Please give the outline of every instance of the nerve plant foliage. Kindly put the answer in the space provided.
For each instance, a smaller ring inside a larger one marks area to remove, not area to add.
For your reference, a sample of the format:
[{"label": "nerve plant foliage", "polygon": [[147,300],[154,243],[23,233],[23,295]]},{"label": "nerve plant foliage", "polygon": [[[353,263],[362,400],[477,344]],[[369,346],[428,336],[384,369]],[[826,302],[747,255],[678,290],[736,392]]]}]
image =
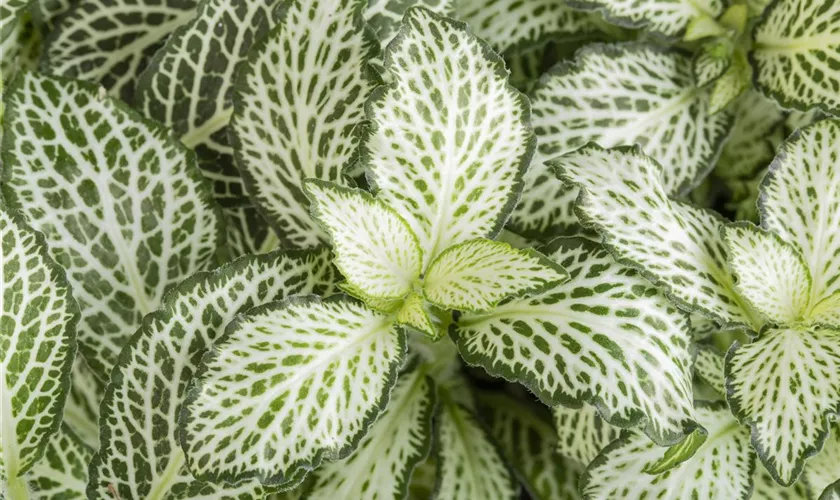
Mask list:
[{"label": "nerve plant foliage", "polygon": [[827,0],[732,1],[388,0],[9,0],[0,7],[3,85],[0,226],[3,296],[0,324],[0,493],[8,499],[389,498],[498,499],[527,495],[543,499],[840,499],[840,121],[830,116],[840,112],[840,4]]}]

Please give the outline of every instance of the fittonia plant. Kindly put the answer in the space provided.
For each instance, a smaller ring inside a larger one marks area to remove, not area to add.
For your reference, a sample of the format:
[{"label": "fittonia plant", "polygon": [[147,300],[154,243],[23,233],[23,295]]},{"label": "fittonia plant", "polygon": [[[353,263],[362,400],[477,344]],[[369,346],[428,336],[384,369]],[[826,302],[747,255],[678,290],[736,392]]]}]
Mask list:
[{"label": "fittonia plant", "polygon": [[533,499],[840,499],[840,207],[839,52],[840,4],[829,0],[719,1],[403,0],[8,0],[0,8],[2,154],[0,216],[3,297],[0,324],[0,497],[18,499],[378,498],[513,499],[522,489]]}]

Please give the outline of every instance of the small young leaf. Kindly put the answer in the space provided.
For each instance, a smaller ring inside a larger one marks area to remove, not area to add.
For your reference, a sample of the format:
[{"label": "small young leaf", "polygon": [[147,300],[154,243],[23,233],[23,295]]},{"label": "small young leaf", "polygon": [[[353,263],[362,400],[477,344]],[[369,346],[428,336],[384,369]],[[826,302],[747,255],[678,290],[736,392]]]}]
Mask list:
[{"label": "small young leaf", "polygon": [[437,445],[439,460],[437,472],[438,477],[434,498],[442,500],[465,500],[486,499],[511,500],[518,497],[518,486],[495,446],[474,414],[467,408],[444,395],[437,423]]},{"label": "small young leaf", "polygon": [[25,488],[22,477],[41,457],[50,438],[59,429],[63,407],[69,388],[71,368],[76,348],[75,327],[79,317],[79,310],[63,270],[49,257],[44,237],[27,226],[22,218],[0,204],[0,268],[2,279],[2,299],[0,303],[0,425],[0,492],[15,498],[6,488]]},{"label": "small young leaf", "polygon": [[324,460],[338,459],[349,455],[387,404],[390,392],[405,356],[405,337],[391,317],[370,310],[355,300],[345,297],[323,300],[310,296],[293,298],[259,307],[231,322],[211,356],[206,358],[197,377],[198,382],[189,394],[182,417],[182,440],[191,472],[198,479],[232,482],[253,477],[267,484],[285,484],[299,479],[300,474],[317,467]]},{"label": "small young leaf", "polygon": [[694,375],[713,388],[716,392],[722,396],[726,395],[724,366],[725,362],[724,356],[719,353],[709,346],[701,345],[697,345],[697,352],[694,367]]},{"label": "small young leaf", "polygon": [[691,21],[701,17],[717,18],[723,11],[725,3],[721,0],[647,0],[643,1],[633,0],[569,0],[568,3],[573,7],[599,10],[609,20],[617,24],[632,27],[643,27],[647,30],[669,37],[681,37]]},{"label": "small young leaf", "polygon": [[398,312],[406,300],[402,298],[392,299],[375,298],[368,295],[363,292],[356,286],[351,283],[345,281],[337,284],[338,288],[345,293],[362,301],[371,308],[377,311],[388,314]]},{"label": "small young leaf", "polygon": [[392,393],[388,407],[382,414],[354,452],[344,460],[322,465],[315,473],[314,485],[305,498],[313,500],[405,498],[408,492],[409,481],[416,466],[428,456],[432,446],[432,418],[435,412],[436,398],[434,384],[423,369],[416,368],[409,372],[402,374]]},{"label": "small young leaf", "polygon": [[557,443],[556,452],[585,466],[591,462],[606,446],[619,437],[619,428],[607,424],[600,415],[597,409],[591,405],[583,405],[579,408],[570,408],[562,406],[551,408],[556,431]]},{"label": "small young leaf", "polygon": [[198,369],[199,355],[219,339],[225,327],[237,314],[264,302],[282,299],[293,294],[330,293],[335,277],[328,249],[276,253],[245,257],[209,273],[199,273],[179,284],[167,297],[161,309],[146,317],[142,326],[126,345],[115,368],[101,407],[101,441],[91,466],[90,495],[94,498],[110,498],[113,490],[122,498],[199,499],[211,494],[240,498],[255,497],[265,490],[255,481],[246,481],[235,486],[223,483],[216,485],[194,480],[184,462],[184,454],[179,443],[181,430],[176,425],[187,390],[188,383]]},{"label": "small young leaf", "polygon": [[84,500],[88,498],[85,493],[88,477],[88,467],[94,451],[89,447],[65,424],[57,432],[51,436],[44,451],[43,457],[35,464],[26,477],[31,494],[30,498],[34,500]]},{"label": "small young leaf", "polygon": [[74,4],[68,12],[59,19],[55,28],[46,39],[41,64],[42,70],[49,73],[98,83],[126,102],[132,103],[137,79],[170,33],[193,17],[198,0],[162,0],[154,3],[131,0],[80,0]]},{"label": "small young leaf", "polygon": [[143,316],[158,307],[166,291],[183,279],[213,264],[222,229],[222,217],[195,163],[194,156],[172,139],[161,125],[144,120],[117,100],[104,96],[91,84],[27,73],[18,79],[8,91],[4,121],[2,188],[5,199],[28,217],[34,227],[45,234],[53,258],[64,268],[83,315],[78,327],[81,352],[99,380],[106,381],[123,344],[140,325]]},{"label": "small young leaf", "polygon": [[422,296],[418,294],[411,294],[404,302],[398,313],[396,320],[400,324],[409,326],[433,339],[438,339],[440,335],[438,327],[436,326],[426,310]]},{"label": "small young leaf", "polygon": [[308,180],[305,184],[304,189],[312,204],[312,215],[330,235],[335,255],[335,264],[349,282],[367,296],[379,299],[400,298],[412,291],[420,276],[423,256],[417,237],[402,218],[386,204],[361,190],[342,187],[322,181]]},{"label": "small young leaf", "polygon": [[733,42],[726,37],[713,40],[702,45],[695,57],[693,61],[693,74],[696,87],[703,87],[723,76],[729,68],[732,62]]},{"label": "small young leaf", "polygon": [[518,250],[505,243],[483,239],[475,239],[449,247],[432,262],[424,276],[423,293],[427,300],[444,309],[454,309],[464,311],[486,311],[492,309],[502,299],[512,296],[517,297],[540,292],[559,284],[568,279],[568,273],[554,262],[533,250]]},{"label": "small young leaf", "polygon": [[[559,238],[548,249],[549,257],[569,271],[571,280],[533,296],[509,301],[486,313],[467,313],[460,316],[452,334],[462,356],[469,364],[481,366],[491,374],[524,384],[549,406],[564,404],[578,406],[584,401],[594,403],[608,422],[624,427],[641,424],[653,439],[660,443],[674,444],[694,428],[693,416],[688,328],[687,319],[636,272],[615,262],[609,254],[595,243],[577,238]],[[617,384],[602,384],[605,379],[622,381]]]},{"label": "small young leaf", "polygon": [[685,500],[694,499],[718,499],[747,500],[752,492],[755,454],[749,444],[749,431],[739,426],[730,413],[724,401],[713,403],[698,402],[697,407],[698,420],[708,432],[708,438],[692,458],[658,475],[652,475],[644,473],[649,464],[660,460],[664,452],[640,432],[634,431],[610,444],[590,465],[581,480],[580,488],[586,500],[609,500],[617,498],[664,498]]},{"label": "small young leaf", "polygon": [[756,341],[740,346],[736,343],[728,353],[726,359],[726,376],[727,398],[733,413],[743,424],[751,427],[753,445],[762,461],[777,482],[787,486],[793,484],[800,474],[806,459],[821,449],[829,433],[829,420],[840,414],[840,331],[812,328],[795,329],[767,329]]},{"label": "small young leaf", "polygon": [[272,226],[286,247],[310,247],[319,245],[324,235],[309,217],[307,200],[302,189],[303,179],[312,178],[343,183],[342,169],[354,159],[358,141],[355,130],[363,119],[365,101],[376,83],[368,76],[367,63],[376,52],[376,42],[366,34],[360,17],[364,0],[295,0],[286,2],[281,22],[253,49],[238,78],[234,96],[234,111],[230,127],[230,137],[238,167],[253,202]]},{"label": "small young leaf", "polygon": [[731,325],[755,326],[758,322],[735,290],[732,276],[727,266],[725,248],[719,231],[725,222],[717,214],[670,198],[663,182],[663,168],[653,159],[645,155],[637,148],[617,148],[607,151],[593,144],[552,161],[552,165],[559,169],[561,178],[582,188],[576,210],[583,223],[597,230],[608,248],[620,261],[642,269],[644,275],[666,291],[667,295],[684,309],[700,312],[713,318],[724,326]]},{"label": "small young leaf", "polygon": [[778,0],[771,5],[762,17],[754,32],[755,45],[752,54],[753,62],[756,72],[756,84],[764,93],[770,95],[785,107],[791,107],[804,111],[813,108],[819,108],[831,113],[840,113],[840,22],[840,3],[831,1],[802,2],[798,0]]},{"label": "small young leaf", "polygon": [[441,17],[423,8],[412,8],[407,13],[399,36],[389,47],[385,60],[394,83],[375,92],[366,109],[372,128],[364,143],[364,160],[370,180],[380,197],[403,217],[417,236],[424,251],[426,264],[449,246],[478,237],[492,238],[500,231],[519,195],[522,177],[533,153],[534,139],[529,123],[529,107],[526,98],[507,85],[504,62],[461,23]]},{"label": "small young leaf", "polygon": [[782,324],[790,324],[800,321],[807,309],[810,296],[812,278],[801,254],[797,249],[783,241],[777,234],[761,230],[749,223],[728,224],[723,229],[723,235],[728,251],[728,261],[737,279],[736,288],[750,304],[773,321]]},{"label": "small young leaf", "polygon": [[714,82],[709,100],[709,112],[711,116],[720,113],[745,92],[751,88],[752,81],[752,70],[743,51],[737,49],[733,55],[731,64],[723,75]]}]

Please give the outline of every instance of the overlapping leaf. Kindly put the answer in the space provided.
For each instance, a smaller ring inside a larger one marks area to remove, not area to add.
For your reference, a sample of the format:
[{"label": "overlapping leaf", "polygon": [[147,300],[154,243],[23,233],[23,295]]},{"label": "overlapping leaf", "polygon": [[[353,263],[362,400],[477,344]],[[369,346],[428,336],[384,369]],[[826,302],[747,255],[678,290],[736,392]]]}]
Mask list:
[{"label": "overlapping leaf", "polygon": [[311,247],[319,244],[324,235],[309,217],[307,200],[302,190],[302,182],[306,177],[342,183],[342,168],[354,160],[358,142],[356,130],[364,118],[364,103],[375,83],[368,75],[367,62],[376,52],[376,42],[366,35],[361,19],[362,0],[295,0],[288,3],[281,21],[252,51],[240,74],[234,96],[234,111],[230,127],[230,137],[237,164],[251,198],[287,247]]},{"label": "overlapping leaf", "polygon": [[534,250],[518,250],[505,243],[482,239],[476,239],[448,247],[430,265],[424,276],[423,292],[427,300],[445,309],[455,309],[465,311],[484,311],[492,309],[500,300],[510,296],[520,296],[539,292],[553,287],[568,279],[568,273],[554,262]]},{"label": "overlapping leaf", "polygon": [[416,236],[403,219],[384,203],[361,190],[345,188],[325,182],[310,180],[305,184],[305,190],[312,203],[312,214],[330,236],[336,257],[335,264],[350,283],[367,296],[379,299],[399,298],[411,292],[421,273],[423,260],[423,253]]},{"label": "overlapping leaf", "polygon": [[[748,176],[752,175],[760,169],[766,168],[775,155],[776,147],[785,139],[780,124],[784,119],[782,111],[775,102],[765,97],[755,90],[749,90],[733,105],[733,113],[735,117],[732,133],[726,142],[715,168],[715,175],[725,179]],[[750,200],[754,205],[756,200]]]},{"label": "overlapping leaf", "polygon": [[557,455],[555,449],[557,438],[546,410],[501,394],[488,392],[479,394],[478,401],[481,416],[488,421],[488,432],[498,444],[504,457],[510,464],[532,498],[536,500],[578,500],[577,481],[584,468],[571,459]]},{"label": "overlapping leaf", "polygon": [[721,0],[570,0],[569,4],[573,6],[599,10],[612,22],[633,27],[643,27],[648,30],[670,37],[677,37],[683,34],[691,22],[701,18],[713,19],[722,13],[725,3]]},{"label": "overlapping leaf", "polygon": [[414,293],[407,297],[399,310],[396,320],[399,324],[408,326],[424,334],[433,339],[437,339],[442,335],[440,329],[429,314],[428,307],[421,295]]},{"label": "overlapping leaf", "polygon": [[[840,462],[840,425],[835,424],[830,428],[831,435],[825,442],[822,450],[812,459],[808,461],[803,475],[813,496],[816,497],[824,491],[823,495],[828,495],[831,491],[833,482],[835,494],[840,494],[836,488],[840,487],[840,472],[837,467]],[[819,500],[823,500],[821,496]]]},{"label": "overlapping leaf", "polygon": [[724,365],[724,357],[709,346],[699,345],[697,350],[694,367],[694,372],[696,376],[722,396],[726,396],[726,390],[724,382],[725,378]]},{"label": "overlapping leaf", "polygon": [[733,45],[732,41],[726,38],[719,38],[702,45],[695,56],[692,64],[694,80],[695,84],[699,87],[705,86],[721,77],[728,69],[732,61],[732,57]]},{"label": "overlapping leaf", "polygon": [[[647,433],[657,442],[671,444],[678,441],[695,426],[693,419],[688,327],[685,317],[635,271],[615,262],[606,251],[590,241],[576,238],[560,238],[549,249],[548,255],[570,273],[571,280],[534,296],[508,301],[489,312],[462,314],[452,335],[467,363],[480,365],[492,374],[523,383],[545,403],[553,406],[562,403],[579,407],[581,401],[591,401],[608,421],[621,426],[643,425]],[[617,384],[605,384],[605,380],[622,381]]]},{"label": "overlapping leaf", "polygon": [[194,16],[198,0],[162,0],[154,3],[135,0],[80,0],[74,4],[66,14],[61,17],[47,39],[41,65],[42,70],[50,73],[100,83],[113,94],[128,102],[132,101],[138,77],[171,32]]},{"label": "overlapping leaf", "polygon": [[818,108],[834,113],[840,112],[840,95],[837,90],[840,85],[840,4],[828,1],[801,2],[797,0],[778,0],[768,8],[754,32],[755,44],[752,54],[758,88],[784,105],[805,111],[812,108]]},{"label": "overlapping leaf", "polygon": [[726,325],[756,325],[757,321],[734,289],[733,279],[727,266],[725,248],[719,231],[724,221],[716,214],[670,198],[663,182],[663,167],[636,149],[618,148],[608,151],[592,145],[552,161],[563,179],[582,188],[575,208],[583,223],[597,230],[612,253],[622,261],[641,268],[645,276],[667,291],[668,296],[686,309],[703,313]]},{"label": "overlapping leaf", "polygon": [[197,274],[179,285],[167,298],[162,308],[146,318],[142,326],[124,349],[116,366],[102,405],[102,441],[91,467],[92,476],[89,491],[92,497],[108,498],[115,491],[121,498],[201,498],[209,494],[240,498],[257,496],[264,490],[253,480],[235,485],[211,484],[195,480],[185,465],[183,452],[179,443],[180,429],[176,426],[190,379],[198,368],[198,356],[213,345],[236,314],[268,301],[277,300],[296,293],[330,293],[335,278],[327,249],[302,252],[276,252],[268,255],[244,257],[211,273]]},{"label": "overlapping leaf", "polygon": [[595,408],[590,405],[583,405],[579,408],[569,408],[562,406],[555,406],[552,411],[557,442],[556,451],[561,455],[569,458],[584,466],[592,461],[606,446],[619,437],[619,429],[606,423]]},{"label": "overlapping leaf", "polygon": [[34,227],[45,234],[53,258],[67,270],[67,275],[83,315],[78,327],[80,348],[98,378],[106,380],[123,344],[139,325],[143,316],[157,308],[165,292],[183,279],[212,265],[221,230],[221,216],[191,154],[175,142],[160,125],[145,121],[118,102],[98,93],[94,85],[27,73],[8,91],[3,152],[3,193],[10,204],[22,209]]},{"label": "overlapping leaf", "polygon": [[87,447],[95,449],[99,444],[99,407],[104,395],[107,384],[97,379],[82,357],[77,355],[72,371],[70,392],[66,401],[63,417],[63,422]]},{"label": "overlapping leaf", "polygon": [[507,85],[504,64],[486,45],[471,34],[463,24],[439,16],[425,9],[413,8],[406,15],[400,36],[389,48],[386,60],[393,82],[372,96],[367,108],[371,130],[364,143],[364,163],[380,197],[395,209],[408,223],[419,239],[427,263],[451,245],[478,237],[492,237],[498,233],[516,202],[521,186],[521,177],[529,162],[534,145],[526,98]]},{"label": "overlapping leaf", "polygon": [[277,249],[280,243],[279,239],[274,231],[260,214],[256,208],[251,205],[224,208],[226,236],[227,247],[233,258],[249,254],[263,254]]},{"label": "overlapping leaf", "polygon": [[0,304],[0,436],[0,492],[12,498],[21,492],[26,493],[25,481],[22,477],[40,458],[51,436],[58,430],[69,385],[69,378],[76,347],[75,327],[80,314],[63,271],[49,256],[43,236],[26,226],[22,218],[0,205],[0,233],[2,300]]},{"label": "overlapping leaf", "polygon": [[829,433],[829,418],[836,418],[840,411],[840,331],[802,327],[798,329],[768,329],[755,341],[745,345],[733,347],[726,356],[726,384],[729,404],[739,420],[752,428],[752,441],[762,461],[778,483],[789,486],[799,477],[806,459],[821,448]]},{"label": "overlapping leaf", "polygon": [[344,460],[322,465],[315,474],[316,478],[307,498],[325,500],[359,498],[381,499],[406,497],[412,473],[417,465],[427,458],[432,446],[432,418],[434,414],[436,400],[434,383],[422,368],[416,368],[409,372],[402,374],[394,389],[388,406],[354,452]]},{"label": "overlapping leaf", "polygon": [[88,468],[93,452],[71,429],[64,424],[57,433],[53,434],[48,442],[41,459],[35,464],[26,477],[30,492],[30,498],[41,500],[86,500],[85,490],[88,477]]},{"label": "overlapping leaf", "polygon": [[390,317],[367,309],[363,304],[346,297],[323,301],[312,296],[293,298],[259,307],[231,323],[212,356],[205,360],[198,376],[198,385],[190,392],[182,419],[182,440],[191,472],[198,478],[232,481],[255,477],[266,483],[283,484],[299,480],[302,473],[319,465],[324,460],[343,458],[349,454],[386,405],[406,348],[404,335]]},{"label": "overlapping leaf", "polygon": [[239,174],[234,165],[232,151],[228,143],[227,126],[233,111],[232,97],[236,71],[247,57],[248,50],[255,41],[261,39],[269,31],[272,10],[279,0],[254,0],[234,2],[227,0],[204,0],[198,6],[196,16],[188,23],[178,28],[167,40],[165,46],[156,53],[137,83],[135,99],[136,105],[145,115],[169,126],[187,147],[195,149],[205,176],[213,182],[217,200],[227,205],[241,204],[245,194]]},{"label": "overlapping leaf", "polygon": [[363,16],[367,23],[375,32],[384,50],[400,30],[402,19],[409,8],[416,6],[421,6],[431,11],[445,15],[453,14],[454,8],[454,0],[369,0]]}]

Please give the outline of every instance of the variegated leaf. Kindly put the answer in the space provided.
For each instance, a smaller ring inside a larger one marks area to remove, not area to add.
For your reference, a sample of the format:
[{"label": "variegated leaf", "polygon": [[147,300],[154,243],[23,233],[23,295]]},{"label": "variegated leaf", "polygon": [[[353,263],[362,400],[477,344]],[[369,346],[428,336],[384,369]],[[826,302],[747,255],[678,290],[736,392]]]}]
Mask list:
[{"label": "variegated leaf", "polygon": [[79,0],[58,21],[55,28],[46,39],[41,64],[42,71],[102,84],[112,94],[130,103],[133,99],[137,79],[170,33],[193,17],[198,0],[160,0],[153,3],[139,0]]},{"label": "variegated leaf", "polygon": [[411,293],[405,300],[397,315],[396,321],[402,325],[408,326],[433,339],[438,339],[441,335],[440,328],[435,323],[430,315],[424,302],[423,297],[415,293]]},{"label": "variegated leaf", "polygon": [[721,77],[716,80],[712,86],[709,101],[709,113],[713,115],[717,114],[728,108],[730,104],[736,100],[752,86],[752,69],[748,61],[745,53],[741,50],[736,50],[732,56],[732,60],[730,65]]},{"label": "variegated leaf", "polygon": [[107,384],[97,378],[82,357],[77,355],[71,375],[71,385],[64,409],[63,422],[87,447],[94,449],[99,446],[99,408],[104,395]]},{"label": "variegated leaf", "polygon": [[789,324],[800,322],[807,310],[811,291],[812,278],[800,252],[791,245],[783,241],[777,234],[762,230],[749,223],[728,224],[723,229],[723,234],[728,253],[727,257],[732,271],[737,280],[736,288],[752,306],[776,323]]},{"label": "variegated leaf", "polygon": [[557,406],[552,409],[553,418],[557,436],[557,453],[585,466],[591,462],[606,446],[619,437],[619,429],[606,423],[593,405],[583,405],[578,408],[570,408],[562,406]]},{"label": "variegated leaf", "polygon": [[575,7],[596,10],[600,11],[607,19],[614,23],[631,27],[643,27],[647,30],[669,37],[680,37],[686,30],[691,22],[699,18],[716,19],[723,11],[725,4],[723,0],[569,0],[569,4]]},{"label": "variegated leaf", "polygon": [[717,352],[713,347],[698,344],[694,367],[694,375],[712,388],[721,396],[726,396],[724,365],[725,367],[725,361],[724,356]]},{"label": "variegated leaf", "polygon": [[686,310],[700,312],[713,318],[724,326],[733,325],[758,326],[757,319],[735,290],[732,276],[727,266],[725,248],[719,231],[725,221],[715,213],[695,207],[687,203],[670,199],[663,180],[663,168],[653,159],[645,155],[637,148],[618,148],[607,150],[591,145],[552,161],[552,165],[559,169],[561,178],[582,188],[575,208],[584,224],[597,230],[612,253],[621,261],[641,269],[644,275],[665,291],[669,297]]},{"label": "variegated leaf", "polygon": [[427,263],[451,245],[479,237],[493,237],[500,231],[519,195],[522,175],[527,167],[534,147],[534,138],[530,127],[527,99],[508,85],[503,61],[461,23],[441,17],[421,7],[408,10],[400,35],[389,48],[385,61],[394,82],[374,94],[367,107],[371,130],[364,143],[364,159],[370,179],[380,196],[405,219],[419,239]]},{"label": "variegated leaf", "polygon": [[[10,25],[6,27],[7,34],[0,33],[0,91],[2,91],[3,83],[12,81],[16,75],[23,71],[28,71],[36,68],[42,42],[42,36],[40,31],[31,20],[29,16],[24,13],[12,20]],[[0,102],[0,119],[3,114],[3,106]]]},{"label": "variegated leaf", "polygon": [[546,160],[571,151],[593,141],[606,148],[622,145],[638,144],[664,167],[662,184],[667,193],[686,193],[710,171],[731,127],[732,117],[727,113],[711,116],[707,93],[696,87],[693,80],[691,60],[678,53],[646,44],[590,45],[578,52],[574,63],[561,64],[544,77],[532,94],[534,125],[540,144],[538,159]]},{"label": "variegated leaf", "polygon": [[[695,427],[693,416],[688,327],[686,318],[635,271],[615,262],[608,252],[592,242],[578,238],[559,238],[546,250],[549,257],[566,269],[572,277],[569,281],[533,296],[509,301],[486,313],[469,313],[461,315],[452,334],[460,352],[469,364],[481,366],[491,374],[524,384],[549,406],[564,404],[578,406],[583,400],[594,404],[608,422],[624,427],[640,424],[655,442],[667,444],[678,442]],[[622,381],[617,384],[605,384],[604,380]]]},{"label": "variegated leaf", "polygon": [[172,139],[161,125],[144,120],[117,101],[97,92],[93,84],[27,74],[8,90],[3,157],[3,193],[9,204],[21,208],[36,229],[45,233],[52,257],[65,268],[83,316],[78,326],[80,349],[98,378],[106,380],[124,342],[139,327],[142,317],[158,307],[165,292],[183,279],[213,264],[221,233],[221,215],[195,163],[194,156]]},{"label": "variegated leaf", "polygon": [[586,500],[611,500],[617,498],[659,498],[671,500],[716,499],[747,500],[752,492],[755,463],[755,454],[749,443],[749,432],[733,418],[724,402],[708,403],[699,402],[697,406],[698,421],[708,430],[708,438],[691,459],[658,475],[644,474],[647,464],[660,460],[665,450],[656,446],[640,432],[632,432],[611,444],[591,463],[581,480],[581,489]]},{"label": "variegated leaf", "polygon": [[505,243],[483,239],[475,239],[449,247],[441,253],[430,264],[424,276],[423,291],[425,298],[441,308],[468,311],[486,311],[492,309],[502,299],[513,296],[517,297],[540,292],[560,284],[568,279],[568,273],[554,262],[534,250],[518,250]]},{"label": "variegated leaf", "polygon": [[198,479],[233,481],[254,477],[267,484],[282,484],[297,480],[301,474],[318,466],[324,460],[339,459],[349,455],[387,404],[390,392],[405,356],[405,337],[391,317],[369,310],[361,303],[346,297],[324,300],[311,296],[294,298],[261,306],[232,322],[211,356],[204,361],[195,386],[189,394],[182,417],[182,440],[191,472]]},{"label": "variegated leaf", "polygon": [[819,500],[840,500],[840,479],[838,481],[827,487],[823,492],[819,498]]},{"label": "variegated leaf", "polygon": [[362,301],[369,307],[377,311],[385,313],[396,313],[401,309],[406,300],[402,298],[392,299],[375,298],[368,295],[363,292],[356,286],[348,282],[344,281],[337,284],[338,288],[345,293]]},{"label": "variegated leaf", "polygon": [[475,34],[484,40],[496,51],[500,53],[538,44],[550,37],[558,38],[590,36],[598,32],[603,23],[596,15],[572,9],[561,0],[457,0],[456,5],[456,16],[470,26]]},{"label": "variegated leaf", "polygon": [[137,83],[135,104],[145,115],[169,126],[185,146],[195,150],[205,177],[213,182],[216,199],[227,206],[240,205],[246,196],[233,160],[233,152],[228,142],[227,129],[233,110],[232,97],[236,71],[246,59],[251,45],[265,36],[269,30],[272,10],[281,0],[202,0],[198,6],[196,15],[191,21],[175,30],[151,61]]},{"label": "variegated leaf", "polygon": [[356,131],[364,117],[364,104],[375,83],[368,75],[367,62],[376,52],[376,42],[365,33],[360,14],[365,0],[293,0],[288,2],[280,22],[263,41],[256,44],[240,73],[234,96],[234,110],[230,128],[230,137],[236,160],[250,197],[287,247],[311,247],[319,244],[325,237],[309,216],[308,203],[302,189],[303,179],[312,178],[343,183],[342,169],[354,159],[358,141]]},{"label": "variegated leaf", "polygon": [[400,30],[402,19],[409,8],[416,6],[421,6],[431,11],[445,15],[451,15],[454,11],[454,0],[368,0],[368,4],[364,12],[364,17],[367,23],[375,32],[381,44],[383,51]]},{"label": "variegated leaf", "polygon": [[227,248],[232,258],[240,257],[249,254],[262,254],[270,252],[279,248],[280,241],[276,234],[266,221],[252,205],[224,208],[226,239]]},{"label": "variegated leaf", "polygon": [[442,407],[436,423],[438,460],[436,489],[433,498],[443,500],[466,500],[485,499],[512,500],[518,497],[518,486],[498,450],[477,418],[471,410],[452,399],[448,393],[442,393]]},{"label": "variegated leaf", "polygon": [[762,17],[754,32],[755,41],[752,54],[757,86],[784,106],[806,111],[813,108],[819,108],[834,114],[840,112],[840,17],[840,3],[827,0],[804,2],[797,0],[780,0],[772,3]]},{"label": "variegated leaf", "polygon": [[316,471],[314,484],[306,498],[310,500],[360,499],[381,500],[396,498],[406,498],[412,473],[417,465],[426,459],[432,447],[432,419],[435,413],[436,397],[434,383],[421,366],[402,374],[392,393],[388,407],[377,420],[355,451],[344,460],[323,465]]},{"label": "variegated leaf", "polygon": [[110,498],[115,491],[120,498],[180,499],[201,498],[206,494],[239,498],[256,498],[265,490],[254,480],[234,485],[212,484],[194,480],[187,467],[179,441],[181,430],[176,426],[190,379],[194,376],[202,352],[212,347],[222,334],[225,326],[238,314],[262,303],[301,293],[328,293],[332,290],[335,276],[327,249],[300,252],[276,252],[268,255],[244,257],[210,273],[200,273],[179,284],[167,297],[161,309],[146,317],[141,327],[124,349],[114,370],[101,409],[102,441],[91,466],[90,494],[94,498]]},{"label": "variegated leaf", "polygon": [[33,2],[33,0],[5,0],[0,7],[0,39],[5,39],[12,30],[12,26],[17,20],[19,16],[25,13],[28,8]]},{"label": "variegated leaf", "polygon": [[762,226],[778,234],[785,241],[799,248],[812,277],[809,305],[805,320],[840,326],[840,280],[836,279],[840,272],[840,200],[837,194],[840,188],[840,120],[823,120],[800,130],[788,139],[780,150],[761,186],[759,205]]},{"label": "variegated leaf", "polygon": [[829,433],[829,419],[840,417],[840,331],[805,327],[797,329],[767,329],[756,341],[740,346],[735,344],[726,356],[726,378],[727,398],[733,412],[742,423],[751,427],[753,445],[762,461],[777,482],[783,485],[791,485],[799,477],[806,459],[814,454],[821,448]]},{"label": "variegated leaf", "polygon": [[75,0],[37,0],[32,3],[30,9],[34,21],[46,32],[52,31],[55,27],[55,23],[59,20],[62,15],[66,13],[75,2]]},{"label": "variegated leaf", "polygon": [[[827,494],[831,488],[831,484],[840,481],[840,470],[838,470],[838,464],[840,464],[840,424],[836,423],[830,428],[830,436],[825,442],[822,449],[815,457],[808,461],[803,475],[813,496],[811,497],[817,497],[824,490]],[[836,483],[835,488],[840,485],[840,483]]]},{"label": "variegated leaf", "polygon": [[812,497],[808,494],[808,489],[804,483],[800,481],[789,487],[780,486],[765,468],[758,466],[754,475],[754,487],[752,497],[753,500],[812,500]]},{"label": "variegated leaf", "polygon": [[312,215],[330,236],[335,254],[335,264],[349,282],[367,296],[379,299],[400,298],[412,291],[419,279],[422,269],[423,253],[417,238],[408,225],[391,207],[362,190],[345,188],[324,181],[308,180],[305,184],[304,189],[312,204]]},{"label": "variegated leaf", "polygon": [[68,426],[64,425],[57,432],[51,436],[44,451],[43,457],[35,464],[26,477],[30,492],[30,499],[36,500],[83,500],[87,498],[85,492],[88,476],[88,468],[93,452]]},{"label": "variegated leaf", "polygon": [[481,416],[488,422],[488,432],[498,444],[503,455],[532,498],[536,500],[578,500],[577,481],[584,468],[573,460],[555,454],[555,447],[557,438],[546,410],[499,393],[479,393],[478,402]]},{"label": "variegated leaf", "polygon": [[[779,126],[784,119],[784,114],[775,102],[765,97],[755,90],[749,90],[731,106],[735,118],[732,133],[726,142],[714,171],[715,175],[724,179],[737,178],[754,175],[758,170],[766,168],[775,155],[776,148],[784,140],[783,128]],[[751,201],[755,205],[755,198]]]},{"label": "variegated leaf", "polygon": [[731,65],[732,60],[733,44],[730,39],[723,37],[708,42],[701,46],[694,58],[692,67],[695,85],[699,87],[703,87],[711,83],[724,75]]},{"label": "variegated leaf", "polygon": [[22,218],[0,204],[0,283],[2,287],[2,300],[0,304],[0,412],[0,494],[12,499],[26,498],[27,488],[24,475],[41,457],[50,438],[59,428],[63,408],[69,386],[71,369],[76,347],[76,327],[79,311],[64,272],[49,256],[44,237],[27,226]]}]

